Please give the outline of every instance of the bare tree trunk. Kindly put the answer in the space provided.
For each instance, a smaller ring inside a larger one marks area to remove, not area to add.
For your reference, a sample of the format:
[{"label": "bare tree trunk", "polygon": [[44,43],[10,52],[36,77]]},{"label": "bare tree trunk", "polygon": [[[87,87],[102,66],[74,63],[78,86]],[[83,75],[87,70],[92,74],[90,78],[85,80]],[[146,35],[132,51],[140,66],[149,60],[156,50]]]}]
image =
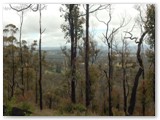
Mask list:
[{"label": "bare tree trunk", "polygon": [[27,66],[26,70],[27,68],[27,92],[29,89],[29,78],[28,71],[29,67],[28,69],[29,66]]},{"label": "bare tree trunk", "polygon": [[153,74],[154,72],[153,77],[153,101],[155,105],[155,43],[154,45],[154,58],[153,67],[154,65],[153,70]]},{"label": "bare tree trunk", "polygon": [[49,97],[49,109],[52,109],[52,97]]},{"label": "bare tree trunk", "polygon": [[22,14],[20,18],[21,19],[20,22],[20,34],[19,38],[20,46],[20,55],[21,69],[21,82],[23,87],[22,90],[22,94],[24,97],[24,92],[25,88],[24,83],[23,70],[24,72],[23,67],[24,69],[23,62],[23,57],[22,44],[21,38],[22,32],[23,18],[23,10],[22,12],[21,10]]},{"label": "bare tree trunk", "polygon": [[8,91],[8,100],[10,100],[10,88],[9,79],[8,81],[8,85],[7,88],[8,86],[7,91],[8,89],[7,93]]},{"label": "bare tree trunk", "polygon": [[122,40],[122,45],[123,43],[122,47],[122,51],[121,55],[122,59],[122,67],[123,81],[123,92],[124,102],[123,109],[125,113],[126,116],[127,114],[127,99],[126,86],[126,61],[125,63],[126,59],[125,61],[126,57],[125,54],[126,56],[126,46],[124,45],[126,45],[124,40]]},{"label": "bare tree trunk", "polygon": [[113,115],[112,110],[112,99],[111,86],[111,82],[113,74],[112,73],[112,57],[111,59],[112,56],[110,52],[110,48],[108,49],[109,51],[108,55],[109,65],[109,72],[108,85],[109,88],[108,88],[109,102],[108,107],[109,105],[109,116],[112,116]]},{"label": "bare tree trunk", "polygon": [[142,112],[143,116],[145,116],[145,112],[146,108],[145,109],[146,101],[146,97],[145,99],[146,95],[146,92],[145,83],[143,79],[142,84]]},{"label": "bare tree trunk", "polygon": [[15,68],[14,55],[14,49],[13,51],[14,48],[13,47],[14,45],[12,40],[12,79],[11,92],[11,99],[14,95],[14,91],[15,85]]},{"label": "bare tree trunk", "polygon": [[36,69],[36,75],[35,88],[35,102],[37,105],[38,101],[38,71]]},{"label": "bare tree trunk", "polygon": [[41,26],[41,4],[39,4],[39,12],[40,16],[39,21],[40,29],[40,33],[39,46],[39,66],[40,64],[39,68],[40,66],[39,70],[40,68],[39,75],[39,91],[40,99],[39,97],[40,103],[40,110],[44,109],[43,108],[42,97],[42,63],[41,50],[41,37],[42,33]]},{"label": "bare tree trunk", "polygon": [[74,45],[75,47],[74,38],[74,26],[72,13],[74,6],[74,4],[70,4],[69,11],[69,20],[70,28],[71,42],[71,101],[74,103],[76,103],[75,86],[75,80],[76,82],[75,73],[76,73],[75,68],[75,52]]},{"label": "bare tree trunk", "polygon": [[88,55],[89,49],[89,4],[86,4],[86,36],[85,51],[85,75],[86,79],[85,77],[86,81],[86,106],[87,108],[90,104],[90,85],[89,70],[89,63],[88,65],[89,59],[89,53]]},{"label": "bare tree trunk", "polygon": [[133,115],[133,113],[136,101],[136,95],[139,79],[142,74],[144,77],[144,72],[143,61],[142,61],[140,53],[141,53],[141,45],[143,41],[144,36],[146,35],[147,31],[145,31],[142,35],[140,39],[139,38],[137,53],[137,58],[139,65],[139,69],[135,77],[134,86],[133,86],[130,100],[130,104],[128,110],[129,115]]},{"label": "bare tree trunk", "polygon": [[127,112],[126,114],[127,110],[126,112],[127,109],[127,101],[126,88],[126,71],[124,65],[124,53],[122,53],[122,63],[123,77],[123,92],[124,100],[124,104],[123,108],[126,116]]}]

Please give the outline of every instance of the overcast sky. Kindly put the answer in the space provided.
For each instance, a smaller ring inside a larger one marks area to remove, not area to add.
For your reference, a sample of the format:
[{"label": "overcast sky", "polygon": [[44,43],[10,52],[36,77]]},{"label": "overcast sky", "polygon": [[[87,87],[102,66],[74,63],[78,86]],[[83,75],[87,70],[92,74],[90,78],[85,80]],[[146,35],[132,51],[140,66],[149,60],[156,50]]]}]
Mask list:
[{"label": "overcast sky", "polygon": [[[65,45],[66,41],[66,39],[64,39],[64,34],[61,29],[60,27],[64,22],[64,18],[59,16],[62,14],[59,10],[59,8],[63,5],[59,4],[46,4],[47,6],[42,12],[42,29],[46,29],[42,37],[42,47],[56,47]],[[135,4],[116,4],[112,5],[113,10],[112,11],[112,19],[110,27],[113,28],[118,26],[121,22],[124,15],[127,22],[131,18],[131,22],[124,28],[126,30],[130,28],[134,23],[135,19],[138,14],[138,11],[134,8]],[[22,31],[22,39],[28,41],[29,44],[31,44],[33,40],[39,40],[39,12],[26,11],[24,15],[24,21]],[[91,14],[90,17],[90,32],[94,32],[94,38],[98,43],[98,45],[104,45],[104,44],[100,38],[102,38],[102,33],[104,33],[106,26],[103,24],[97,21],[96,17],[95,19],[95,14]],[[3,9],[3,27],[8,24],[12,24],[16,25],[19,29],[20,23],[20,18],[17,12],[11,9],[10,8],[8,4],[4,4]],[[106,10],[101,11],[97,12],[97,17],[98,15],[99,19],[107,21],[108,15]],[[139,29],[136,28],[134,31],[134,34],[137,38],[139,34]],[[118,34],[116,39],[119,39],[120,34]]]}]

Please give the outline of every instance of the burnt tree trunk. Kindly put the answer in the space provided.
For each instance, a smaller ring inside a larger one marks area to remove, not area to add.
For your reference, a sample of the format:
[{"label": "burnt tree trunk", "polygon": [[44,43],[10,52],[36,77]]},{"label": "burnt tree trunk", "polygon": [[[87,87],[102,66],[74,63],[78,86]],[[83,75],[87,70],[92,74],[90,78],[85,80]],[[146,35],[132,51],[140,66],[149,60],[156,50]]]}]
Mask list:
[{"label": "burnt tree trunk", "polygon": [[14,47],[13,49],[14,46],[13,41],[15,40],[12,40],[12,78],[11,91],[11,99],[14,95],[14,91],[15,85],[15,68],[14,55]]},{"label": "burnt tree trunk", "polygon": [[40,16],[39,21],[40,29],[39,33],[40,32],[39,46],[39,91],[40,99],[39,97],[40,105],[40,110],[44,109],[43,108],[42,97],[42,63],[41,50],[41,37],[42,33],[41,26],[41,3],[39,6],[39,12]]},{"label": "burnt tree trunk", "polygon": [[49,109],[52,109],[52,97],[49,97]]},{"label": "burnt tree trunk", "polygon": [[26,65],[27,72],[27,76],[26,74],[27,78],[26,77],[27,80],[27,92],[29,89],[29,73],[28,75],[29,69],[29,60],[27,58],[27,67]]},{"label": "burnt tree trunk", "polygon": [[127,101],[126,88],[126,70],[124,66],[124,54],[122,52],[122,63],[123,77],[123,90],[124,104],[123,108],[124,110],[126,116],[127,108]]},{"label": "burnt tree trunk", "polygon": [[38,71],[36,69],[36,74],[35,87],[35,102],[37,105],[38,101]]},{"label": "burnt tree trunk", "polygon": [[109,50],[108,56],[109,64],[109,71],[108,84],[108,88],[109,86],[108,91],[108,93],[109,97],[108,95],[109,99],[108,97],[109,103],[108,102],[109,110],[109,116],[112,116],[113,115],[112,110],[112,95],[111,91],[112,91],[111,85],[112,75],[113,77],[112,68],[112,57],[111,59],[112,56],[110,48],[111,49],[110,47]]},{"label": "burnt tree trunk", "polygon": [[88,54],[89,50],[89,4],[86,4],[86,35],[85,50],[85,72],[86,86],[86,106],[87,108],[90,104],[90,85],[89,70],[89,52]]},{"label": "burnt tree trunk", "polygon": [[133,113],[136,101],[136,95],[139,79],[142,74],[144,77],[144,72],[143,61],[142,61],[140,53],[141,53],[141,45],[143,41],[144,36],[146,35],[147,31],[145,31],[142,35],[140,39],[139,38],[139,42],[135,42],[138,43],[137,54],[137,58],[139,65],[139,69],[135,77],[134,86],[133,86],[130,100],[130,104],[128,108],[128,111],[129,115],[133,115]]},{"label": "burnt tree trunk", "polygon": [[122,45],[123,43],[122,47],[122,51],[121,55],[122,59],[122,75],[123,79],[122,77],[123,81],[123,99],[124,97],[123,102],[124,102],[123,109],[125,113],[126,116],[127,114],[127,99],[126,86],[126,80],[127,82],[126,77],[126,61],[125,63],[126,59],[125,61],[126,57],[125,54],[126,56],[126,48],[124,40],[121,42],[123,42]]},{"label": "burnt tree trunk", "polygon": [[153,69],[153,101],[155,105],[155,43],[154,46],[154,56]]},{"label": "burnt tree trunk", "polygon": [[24,92],[25,88],[24,83],[24,78],[23,74],[24,70],[23,67],[24,69],[23,60],[23,55],[22,46],[22,42],[21,38],[22,32],[23,18],[23,11],[20,12],[22,12],[20,24],[20,34],[19,38],[20,46],[20,55],[21,69],[21,82],[23,87],[22,90],[22,94],[24,97]]},{"label": "burnt tree trunk", "polygon": [[145,99],[146,95],[146,92],[145,83],[143,79],[142,84],[142,113],[144,117],[145,115],[145,114],[146,106],[145,108],[146,102],[146,97]]},{"label": "burnt tree trunk", "polygon": [[76,71],[75,67],[76,69],[75,64],[75,48],[74,50],[75,46],[74,48],[75,44],[74,40],[75,42],[74,37],[74,24],[72,12],[73,12],[74,4],[70,4],[69,11],[69,19],[68,17],[69,21],[70,29],[71,43],[71,99],[72,103],[76,103],[75,87],[76,78],[75,77]]}]

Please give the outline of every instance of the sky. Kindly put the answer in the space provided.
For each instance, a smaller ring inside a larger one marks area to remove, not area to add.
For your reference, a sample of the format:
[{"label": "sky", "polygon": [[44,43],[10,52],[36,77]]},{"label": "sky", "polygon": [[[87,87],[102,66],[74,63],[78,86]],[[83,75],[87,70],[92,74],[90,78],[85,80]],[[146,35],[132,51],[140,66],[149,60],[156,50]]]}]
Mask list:
[{"label": "sky", "polygon": [[[60,17],[61,13],[59,9],[63,6],[60,4],[46,4],[46,8],[42,11],[42,30],[46,29],[42,36],[42,47],[58,47],[63,46],[65,45],[67,40],[65,39],[64,38],[64,34],[61,29],[60,26],[65,22],[63,17]],[[113,4],[112,7],[112,20],[110,26],[111,28],[115,28],[120,25],[121,22],[123,17],[125,17],[126,22],[130,20],[130,23],[122,30],[128,30],[133,26],[135,19],[138,14],[138,11],[134,8],[135,4]],[[27,11],[26,11],[24,15],[24,19],[22,31],[22,40],[26,40],[30,45],[34,40],[39,40],[39,12]],[[97,14],[97,15],[100,20],[107,21],[108,19],[108,13],[106,10],[102,10],[95,13],[91,14],[90,15],[90,22],[89,20],[90,28],[90,32],[95,34],[94,35],[94,40],[96,40],[99,46],[103,46],[105,45],[102,41],[103,36],[102,33],[104,33],[106,29],[106,26],[102,23],[101,23],[96,19],[95,14]],[[8,4],[4,4],[3,7],[3,28],[8,24],[13,24],[17,26],[19,29],[20,23],[20,18],[19,13],[18,13],[14,10],[11,9]],[[138,37],[140,32],[138,28],[135,28],[133,32],[135,36],[137,36]],[[116,38],[117,39],[119,40],[120,36],[120,34],[118,34]],[[19,38],[19,33],[16,34],[17,38]],[[82,6],[81,10],[84,11],[84,9]],[[19,5],[13,5],[17,7]],[[95,6],[96,8],[96,3]],[[85,24],[84,27],[85,29]]]}]

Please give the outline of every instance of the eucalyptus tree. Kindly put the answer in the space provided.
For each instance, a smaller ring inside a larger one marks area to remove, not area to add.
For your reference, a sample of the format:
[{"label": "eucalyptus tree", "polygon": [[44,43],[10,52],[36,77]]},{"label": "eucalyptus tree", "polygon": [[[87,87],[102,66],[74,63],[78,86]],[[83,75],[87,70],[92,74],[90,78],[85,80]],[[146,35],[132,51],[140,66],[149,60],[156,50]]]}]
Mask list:
[{"label": "eucalyptus tree", "polygon": [[122,21],[118,27],[114,28],[111,27],[112,14],[111,9],[111,5],[109,5],[109,6],[108,10],[109,8],[108,17],[109,17],[107,22],[99,19],[97,15],[96,16],[97,20],[102,23],[106,26],[106,29],[105,34],[103,34],[104,39],[103,40],[104,44],[107,46],[108,50],[107,49],[108,63],[108,68],[105,69],[107,70],[104,70],[105,75],[107,79],[108,85],[108,98],[109,104],[108,102],[109,112],[109,116],[112,116],[113,115],[112,108],[112,89],[113,73],[113,49],[114,51],[113,47],[113,45],[114,47],[113,42],[115,38],[115,36],[120,29],[128,24],[129,23],[125,23],[125,19],[123,17]]},{"label": "eucalyptus tree", "polygon": [[[42,96],[42,59],[41,50],[41,46],[42,34],[43,34],[45,30],[46,29],[42,30],[41,19],[41,15],[42,17],[41,12],[46,6],[43,4],[23,4],[23,7],[17,8],[16,8],[10,4],[10,6],[12,9],[18,11],[16,12],[20,12],[24,13],[22,11],[29,9],[34,12],[40,11],[39,12],[39,32],[40,36],[39,41],[39,91],[40,99],[39,97],[40,103],[40,107],[41,111],[43,109]],[[21,26],[23,22],[23,19],[21,19]],[[20,33],[20,37],[21,39],[21,35]]]},{"label": "eucalyptus tree", "polygon": [[75,86],[77,78],[76,77],[76,70],[77,48],[77,44],[78,40],[82,37],[83,31],[82,25],[84,22],[84,18],[80,16],[81,13],[79,9],[79,5],[77,4],[67,4],[65,5],[66,9],[65,11],[62,7],[60,10],[65,14],[63,15],[61,15],[65,18],[65,22],[69,22],[66,24],[62,24],[61,26],[62,30],[65,34],[65,38],[71,43],[71,52],[70,57],[71,62],[70,60],[71,77],[71,101],[74,103],[76,103],[76,84]]},{"label": "eucalyptus tree", "polygon": [[153,65],[153,102],[155,102],[155,5],[153,4],[149,4],[151,5],[147,5],[146,18],[147,19],[145,23],[145,28],[148,32],[147,31],[148,37],[147,43],[150,45],[149,55],[148,56],[150,60],[150,61]]},{"label": "eucalyptus tree", "polygon": [[134,84],[132,88],[131,95],[129,103],[128,112],[129,115],[133,115],[133,114],[135,107],[136,101],[137,89],[139,82],[140,77],[142,76],[143,81],[145,77],[145,73],[143,61],[141,54],[142,45],[146,35],[147,35],[148,32],[149,31],[144,29],[144,25],[145,21],[146,21],[142,15],[142,11],[139,5],[137,8],[138,12],[139,10],[139,15],[137,25],[139,25],[140,26],[141,34],[139,38],[138,37],[134,37],[132,31],[132,30],[128,32],[127,30],[126,32],[128,35],[128,37],[126,37],[127,39],[134,40],[134,41],[137,45],[137,54],[136,52],[137,61],[139,65],[139,67],[135,77]]},{"label": "eucalyptus tree", "polygon": [[[12,78],[11,77],[11,82],[12,83],[8,82],[9,86],[11,89],[11,93],[10,97],[11,99],[14,95],[15,85],[15,55],[16,43],[17,39],[16,39],[15,35],[18,30],[18,29],[15,25],[11,24],[7,24],[9,25],[6,25],[4,30],[5,30],[6,33],[7,31],[7,36],[4,36],[4,52],[5,52],[5,48],[8,48],[9,46],[9,53],[11,53],[11,70],[12,70],[11,74]],[[5,42],[6,40],[7,42],[6,44]],[[8,64],[7,62],[6,64]]]},{"label": "eucalyptus tree", "polygon": [[95,13],[96,11],[103,10],[107,8],[109,7],[107,6],[111,6],[109,4],[103,5],[105,4],[101,4],[95,7],[95,6],[94,4],[88,5],[90,4],[86,4],[86,9],[85,7],[86,13],[83,15],[86,15],[86,31],[85,46],[85,72],[86,88],[86,107],[88,108],[90,104],[91,98],[91,84],[89,72],[89,48],[90,50],[89,42],[90,44],[89,37],[89,21],[90,15],[91,13]]},{"label": "eucalyptus tree", "polygon": [[[23,58],[22,43],[22,31],[24,19],[24,13],[28,8],[29,10],[29,6],[30,8],[32,4],[19,4],[20,8],[19,6],[18,8],[11,4],[10,3],[10,8],[16,11],[20,17],[20,21],[19,34],[19,43],[20,47],[19,45],[20,49],[20,53],[19,51],[20,56],[20,60],[21,66],[20,64],[21,72],[21,82],[22,86],[24,86],[24,65]],[[24,96],[25,87],[23,87],[22,91],[22,95]]]}]

